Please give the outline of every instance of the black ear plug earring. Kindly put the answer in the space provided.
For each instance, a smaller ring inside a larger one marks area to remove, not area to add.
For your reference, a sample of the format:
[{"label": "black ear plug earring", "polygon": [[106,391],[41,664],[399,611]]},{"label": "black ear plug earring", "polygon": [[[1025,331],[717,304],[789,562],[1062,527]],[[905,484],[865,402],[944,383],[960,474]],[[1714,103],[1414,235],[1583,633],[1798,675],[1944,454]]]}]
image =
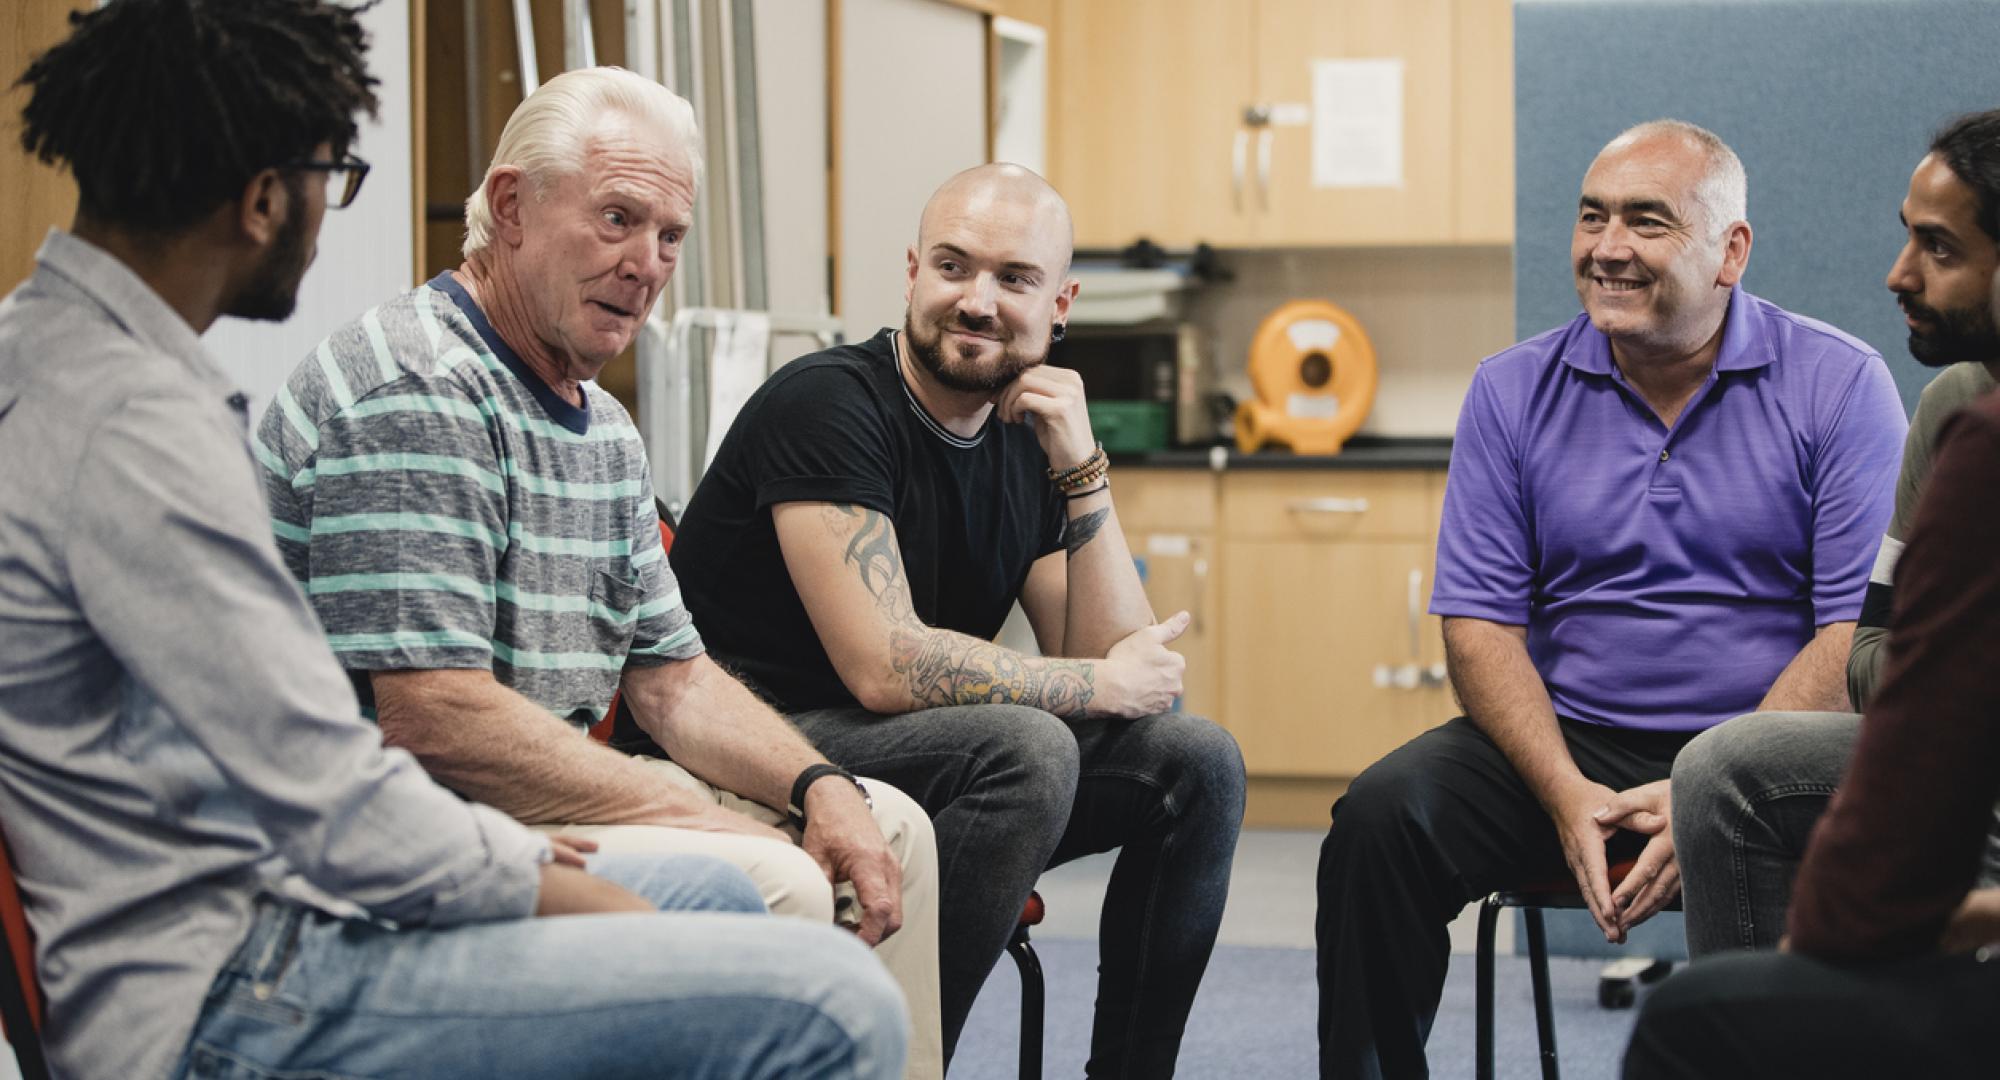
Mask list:
[{"label": "black ear plug earring", "polygon": [[1066,323],[1057,323],[1052,326],[1050,334],[1051,343],[1059,342],[1063,340],[1066,332]]}]

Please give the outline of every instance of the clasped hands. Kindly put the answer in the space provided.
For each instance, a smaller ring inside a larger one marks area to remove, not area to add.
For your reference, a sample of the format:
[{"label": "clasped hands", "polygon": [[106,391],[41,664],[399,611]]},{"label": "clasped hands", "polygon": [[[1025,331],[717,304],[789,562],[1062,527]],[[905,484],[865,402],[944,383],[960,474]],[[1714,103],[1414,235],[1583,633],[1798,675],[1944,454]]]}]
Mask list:
[{"label": "clasped hands", "polygon": [[[1674,852],[1669,781],[1665,779],[1620,791],[1579,778],[1551,808],[1566,860],[1587,907],[1608,942],[1622,944],[1628,932],[1672,902],[1680,893],[1680,876]],[[1650,837],[1629,873],[1614,887],[1609,879],[1605,844],[1621,828]]]}]

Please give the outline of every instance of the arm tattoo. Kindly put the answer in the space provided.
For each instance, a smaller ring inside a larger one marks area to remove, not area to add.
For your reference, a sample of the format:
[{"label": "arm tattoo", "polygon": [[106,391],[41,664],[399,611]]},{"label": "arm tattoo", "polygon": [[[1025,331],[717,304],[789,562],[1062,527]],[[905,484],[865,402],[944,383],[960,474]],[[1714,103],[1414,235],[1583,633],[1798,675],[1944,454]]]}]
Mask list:
[{"label": "arm tattoo", "polygon": [[1098,535],[1110,513],[1110,507],[1105,507],[1087,513],[1080,517],[1068,521],[1064,536],[1064,540],[1067,556],[1072,558]]},{"label": "arm tattoo", "polygon": [[[903,676],[913,700],[923,707],[999,703],[1032,706],[1060,716],[1081,716],[1094,694],[1094,672],[1089,662],[1025,656],[971,636],[926,626],[915,613],[892,523],[880,512],[847,504],[834,504],[823,519],[830,533],[847,540],[843,562],[853,568],[893,627],[890,644],[892,670]],[[1091,536],[1101,526],[1106,510],[1086,516]]]}]

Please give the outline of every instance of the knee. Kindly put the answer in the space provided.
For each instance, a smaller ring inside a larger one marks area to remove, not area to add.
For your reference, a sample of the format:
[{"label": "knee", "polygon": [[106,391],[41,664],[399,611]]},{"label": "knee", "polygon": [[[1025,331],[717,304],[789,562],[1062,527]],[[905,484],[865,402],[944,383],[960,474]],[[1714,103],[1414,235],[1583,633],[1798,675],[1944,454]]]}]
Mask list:
[{"label": "knee", "polygon": [[748,913],[762,913],[767,909],[756,883],[741,869],[725,860],[705,855],[675,854],[654,856],[612,855],[593,860],[594,870],[632,890],[660,910]]},{"label": "knee", "polygon": [[891,850],[904,870],[905,881],[909,880],[912,867],[935,864],[936,859],[936,845],[933,825],[928,815],[917,802],[895,786],[869,778],[864,778],[873,805],[874,815]]},{"label": "knee", "polygon": [[816,861],[801,848],[772,844],[770,852],[758,861],[750,876],[772,914],[794,917],[817,923],[831,923],[834,918],[834,899],[831,885]]},{"label": "knee", "polygon": [[829,992],[817,996],[819,1010],[838,1025],[850,1047],[851,1076],[897,1076],[906,1058],[911,1026],[905,996],[878,957],[850,934],[824,931],[796,944],[793,954],[799,985],[825,987]]},{"label": "knee", "polygon": [[1332,807],[1332,825],[1325,845],[1328,853],[1342,849],[1364,849],[1393,844],[1400,838],[1418,835],[1442,799],[1435,771],[1421,767],[1423,763],[1399,751],[1362,770]]},{"label": "knee", "polygon": [[1074,802],[1080,767],[1080,752],[1075,736],[1061,719],[1041,710],[1011,705],[982,706],[986,739],[979,751],[985,760],[981,778],[984,786],[1006,788],[1012,802],[1060,822],[1066,822]]},{"label": "knee", "polygon": [[1781,752],[1785,734],[1780,729],[1788,719],[1784,714],[1756,713],[1734,718],[1700,733],[1680,750],[1671,769],[1671,787],[1676,831],[1684,821],[1693,828],[1719,807],[1745,802],[1744,788],[1755,784],[1754,773],[1759,762],[1768,762]]},{"label": "knee", "polygon": [[1159,740],[1159,752],[1166,760],[1169,775],[1180,781],[1172,786],[1188,801],[1240,822],[1245,799],[1246,779],[1244,762],[1237,742],[1228,731],[1206,718],[1173,712],[1144,721],[1152,727],[1154,737]]}]

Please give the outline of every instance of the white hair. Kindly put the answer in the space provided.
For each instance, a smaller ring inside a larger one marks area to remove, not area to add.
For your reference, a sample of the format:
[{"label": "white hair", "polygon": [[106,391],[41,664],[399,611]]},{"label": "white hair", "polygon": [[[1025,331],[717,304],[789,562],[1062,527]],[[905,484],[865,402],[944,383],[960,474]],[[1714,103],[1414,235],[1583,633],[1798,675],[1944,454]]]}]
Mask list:
[{"label": "white hair", "polygon": [[[703,169],[699,131],[689,102],[660,84],[621,68],[606,66],[564,72],[541,85],[516,108],[504,128],[486,176],[490,178],[493,170],[507,165],[521,169],[538,199],[557,179],[580,171],[590,135],[606,112],[617,111],[662,130],[686,157],[698,191]],[[490,245],[493,235],[492,215],[482,178],[465,202],[466,234],[462,251],[467,258]]]},{"label": "white hair", "polygon": [[1719,238],[1734,222],[1747,221],[1747,177],[1739,157],[1718,135],[1695,124],[1677,119],[1663,118],[1645,122],[1629,128],[1607,143],[1605,149],[1650,138],[1666,136],[1677,137],[1704,154],[1707,166],[1693,193],[1704,214],[1712,237]]}]

